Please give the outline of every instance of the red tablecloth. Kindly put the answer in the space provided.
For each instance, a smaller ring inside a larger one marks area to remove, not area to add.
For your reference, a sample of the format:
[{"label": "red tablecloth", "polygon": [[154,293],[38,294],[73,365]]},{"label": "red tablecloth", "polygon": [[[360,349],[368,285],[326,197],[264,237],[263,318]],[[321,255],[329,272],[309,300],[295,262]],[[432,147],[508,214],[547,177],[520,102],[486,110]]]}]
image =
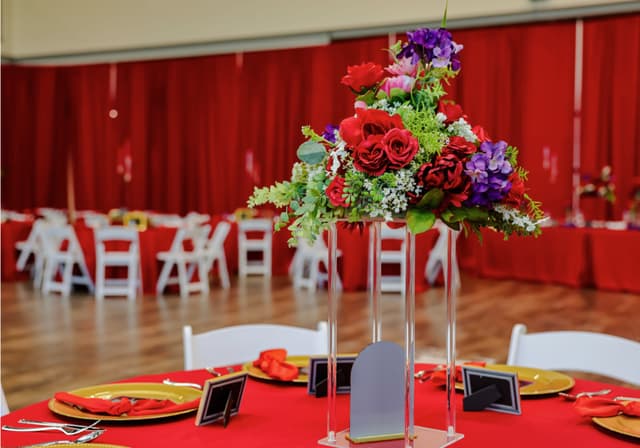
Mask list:
[{"label": "red tablecloth", "polygon": [[[194,426],[194,413],[181,417],[126,424],[104,422],[99,425],[109,429],[94,443],[108,443],[133,447],[241,447],[264,448],[283,447],[292,448],[315,447],[318,440],[326,435],[326,401],[308,395],[304,387],[280,385],[249,379],[238,416],[234,417],[226,429],[219,423],[198,427]],[[457,429],[465,438],[452,446],[461,448],[484,447],[517,447],[521,448],[562,447],[610,448],[631,446],[634,439],[598,428],[589,419],[580,417],[574,410],[571,403],[556,396],[522,399],[522,416],[517,416],[487,411],[477,412],[461,412],[462,394],[457,394]],[[417,425],[436,428],[444,428],[444,391],[428,383],[416,383],[415,406],[415,421]],[[47,420],[60,420],[47,407],[44,401],[11,413],[2,418],[2,424],[16,425],[20,418]],[[2,447],[10,447],[65,438],[58,433],[18,433],[2,431]],[[140,382],[159,382],[168,377],[175,381],[202,382],[212,376],[202,370],[143,376],[126,380]],[[573,391],[597,390],[607,387],[612,389],[612,395],[638,395],[638,391],[587,381],[577,380]],[[337,399],[337,421],[339,430],[348,427],[349,396],[339,395]]]},{"label": "red tablecloth", "polygon": [[634,292],[640,294],[640,231],[615,231],[604,229],[591,229],[591,258],[593,263],[591,270],[595,287],[599,289]]},{"label": "red tablecloth", "polygon": [[32,226],[32,222],[8,221],[0,224],[1,246],[1,277],[2,281],[8,281],[25,280],[29,278],[28,272],[18,272],[16,268],[16,262],[19,255],[15,243],[26,240],[30,232]]},{"label": "red tablecloth", "polygon": [[575,287],[585,286],[587,282],[591,259],[589,255],[589,231],[585,229],[555,228],[545,228],[539,238],[511,236],[506,242],[502,234],[486,229],[482,229],[482,243],[471,233],[468,238],[460,237],[459,244],[459,257],[461,268],[474,272],[483,277],[502,279],[514,279],[547,283],[557,283]]}]

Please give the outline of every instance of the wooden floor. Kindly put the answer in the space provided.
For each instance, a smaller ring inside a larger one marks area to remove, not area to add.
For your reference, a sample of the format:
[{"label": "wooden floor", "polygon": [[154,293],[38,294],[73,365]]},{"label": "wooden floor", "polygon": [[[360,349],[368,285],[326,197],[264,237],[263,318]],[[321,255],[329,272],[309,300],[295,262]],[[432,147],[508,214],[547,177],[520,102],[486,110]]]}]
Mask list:
[{"label": "wooden floor", "polygon": [[[141,374],[183,370],[181,329],[184,324],[192,324],[195,332],[241,323],[272,322],[313,328],[316,322],[327,319],[326,290],[312,293],[292,289],[289,279],[252,277],[244,281],[234,280],[229,291],[215,289],[207,296],[192,296],[185,300],[173,295],[160,298],[149,296],[132,301],[115,297],[99,301],[88,295],[74,294],[69,298],[42,295],[27,283],[1,284],[1,364],[2,384],[11,408],[18,408],[50,397],[54,392],[108,382]],[[605,332],[640,341],[640,296],[510,281],[486,280],[464,275],[458,305],[457,333],[458,357],[469,359],[487,359],[505,362],[511,329],[516,322],[526,323],[531,331],[559,329],[579,329]],[[435,288],[416,297],[417,359],[444,356],[445,318],[441,288]],[[369,313],[367,293],[343,293],[339,303],[339,351],[352,352],[361,350],[370,340]],[[398,295],[384,295],[382,302],[383,317],[383,339],[403,343],[403,303]]]}]

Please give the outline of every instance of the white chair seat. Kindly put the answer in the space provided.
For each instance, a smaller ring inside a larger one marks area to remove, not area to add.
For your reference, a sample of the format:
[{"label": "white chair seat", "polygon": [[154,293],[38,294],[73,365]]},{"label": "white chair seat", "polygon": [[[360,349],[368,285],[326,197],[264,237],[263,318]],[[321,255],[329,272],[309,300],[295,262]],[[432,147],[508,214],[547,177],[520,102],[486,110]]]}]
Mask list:
[{"label": "white chair seat", "polygon": [[527,333],[527,327],[522,324],[516,324],[512,331],[507,364],[546,369],[587,372],[606,376],[640,386],[640,342],[629,340],[613,335],[582,331],[555,331],[535,333]]},{"label": "white chair seat", "polygon": [[194,335],[191,326],[184,326],[183,331],[184,359],[184,368],[188,370],[214,366],[220,366],[244,363],[258,358],[260,352],[268,349],[279,348],[287,349],[288,355],[324,355],[328,353],[328,335],[326,322],[320,322],[315,330],[304,328],[283,325],[261,324],[242,325],[222,328]]}]

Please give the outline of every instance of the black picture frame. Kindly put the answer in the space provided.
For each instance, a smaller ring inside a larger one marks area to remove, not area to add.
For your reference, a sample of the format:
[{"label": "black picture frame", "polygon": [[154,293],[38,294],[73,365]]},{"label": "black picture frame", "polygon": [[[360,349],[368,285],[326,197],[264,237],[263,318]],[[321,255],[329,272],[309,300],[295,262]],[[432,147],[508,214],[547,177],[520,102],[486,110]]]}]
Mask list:
[{"label": "black picture frame", "polygon": [[[327,392],[327,383],[328,361],[327,357],[313,357],[310,359],[309,370],[308,393],[319,397],[326,396]],[[346,355],[342,356],[338,356],[336,361],[336,381],[337,379],[336,390],[336,394],[349,394],[351,390],[351,370],[356,359],[357,355]]]},{"label": "black picture frame", "polygon": [[213,423],[218,421],[222,421],[225,427],[228,424],[230,417],[238,415],[247,379],[247,372],[237,372],[208,380],[205,383],[202,396],[196,417],[196,426],[200,426]]},{"label": "black picture frame", "polygon": [[521,407],[518,378],[516,373],[510,372],[500,372],[482,368],[467,366],[462,366],[462,373],[463,379],[465,400],[476,396],[480,399],[490,396],[493,397],[490,403],[483,404],[482,408],[500,412],[521,415]]}]

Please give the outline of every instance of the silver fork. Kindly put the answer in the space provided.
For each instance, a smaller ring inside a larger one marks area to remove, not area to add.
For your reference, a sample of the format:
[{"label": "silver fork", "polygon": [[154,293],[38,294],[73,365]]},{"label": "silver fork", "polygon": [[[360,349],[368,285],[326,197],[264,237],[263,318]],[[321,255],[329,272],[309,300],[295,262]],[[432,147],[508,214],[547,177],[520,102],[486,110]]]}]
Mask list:
[{"label": "silver fork", "polygon": [[6,425],[3,425],[1,429],[16,432],[39,432],[56,430],[68,435],[76,435],[84,431],[91,429],[98,429],[94,426],[101,422],[98,420],[89,425],[85,426],[61,423],[49,422],[41,422],[26,420],[19,420],[19,423],[27,423],[37,426],[35,427],[18,427]]},{"label": "silver fork", "polygon": [[581,392],[577,394],[571,394],[560,392],[559,391],[558,395],[563,397],[568,400],[575,400],[581,397],[591,397],[605,395],[609,394],[611,391],[611,389],[605,389],[601,390],[592,392]]},{"label": "silver fork", "polygon": [[68,423],[62,422],[55,422],[35,420],[25,419],[19,419],[18,423],[28,424],[36,426],[40,426],[61,427],[68,428],[85,430],[90,429],[104,429],[94,426],[101,422],[101,420],[97,420],[89,425],[87,426],[79,424]]}]

